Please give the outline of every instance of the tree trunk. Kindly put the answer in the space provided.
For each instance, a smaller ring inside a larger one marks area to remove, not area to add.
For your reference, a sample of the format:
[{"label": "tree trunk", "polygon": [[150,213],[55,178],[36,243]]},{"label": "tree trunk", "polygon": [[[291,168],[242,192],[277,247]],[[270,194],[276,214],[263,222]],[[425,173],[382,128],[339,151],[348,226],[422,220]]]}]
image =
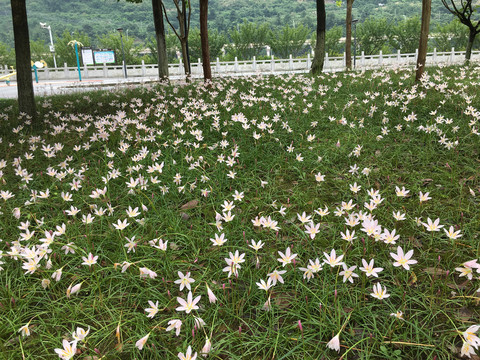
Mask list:
[{"label": "tree trunk", "polygon": [[427,51],[428,36],[429,32],[429,28],[431,13],[431,0],[422,0],[422,10],[421,29],[419,45],[418,54],[416,76],[415,80],[420,81],[425,67]]},{"label": "tree trunk", "polygon": [[183,38],[180,40],[181,44],[181,48],[183,61],[184,69],[187,78],[187,82],[188,81],[190,77],[189,60],[187,48],[187,43],[185,38]]},{"label": "tree trunk", "polygon": [[317,38],[314,57],[312,63],[311,71],[312,75],[317,75],[321,73],[323,69],[324,64],[325,52],[325,41],[326,21],[325,4],[325,0],[316,0],[317,16],[317,29],[316,34]]},{"label": "tree trunk", "polygon": [[168,59],[166,46],[165,31],[163,17],[162,0],[152,0],[152,5],[155,30],[157,46],[157,51],[158,71],[160,80],[168,80]]},{"label": "tree trunk", "polygon": [[465,59],[465,63],[468,64],[469,64],[471,56],[472,49],[476,34],[476,32],[475,28],[470,28],[469,33],[469,38],[466,49]]},{"label": "tree trunk", "polygon": [[25,0],[11,0],[12,17],[14,34],[17,80],[17,84],[19,111],[27,114],[32,117],[32,124],[36,127],[36,109],[33,86],[31,68],[31,58],[29,38],[29,33]]},{"label": "tree trunk", "polygon": [[347,0],[346,19],[346,32],[345,49],[346,67],[349,71],[352,67],[351,43],[352,41],[352,9],[354,0]]},{"label": "tree trunk", "polygon": [[201,42],[202,58],[204,77],[205,82],[206,82],[212,79],[210,60],[209,46],[208,37],[208,0],[200,0],[200,32]]},{"label": "tree trunk", "polygon": [[189,81],[190,75],[190,61],[188,51],[188,34],[186,26],[186,11],[185,0],[182,0],[182,11],[178,13],[177,19],[179,23],[180,37],[181,46],[183,62],[187,81]]}]

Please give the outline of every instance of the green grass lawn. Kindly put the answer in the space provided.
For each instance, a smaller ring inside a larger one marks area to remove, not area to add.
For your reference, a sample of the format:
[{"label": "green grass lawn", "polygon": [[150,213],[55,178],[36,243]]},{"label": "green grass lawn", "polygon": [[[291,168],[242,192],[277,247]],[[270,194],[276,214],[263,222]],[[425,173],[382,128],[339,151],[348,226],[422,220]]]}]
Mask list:
[{"label": "green grass lawn", "polygon": [[429,68],[424,82],[415,84],[411,69],[357,73],[326,74],[320,77],[296,76],[216,79],[208,89],[200,83],[128,89],[121,92],[100,92],[37,99],[42,127],[32,131],[28,117],[15,115],[15,104],[3,100],[0,115],[0,308],[0,356],[9,359],[177,359],[207,350],[210,359],[459,359],[462,353],[474,353],[480,344],[474,325],[480,324],[480,266],[475,260],[480,258],[480,101],[478,95],[480,66]]}]

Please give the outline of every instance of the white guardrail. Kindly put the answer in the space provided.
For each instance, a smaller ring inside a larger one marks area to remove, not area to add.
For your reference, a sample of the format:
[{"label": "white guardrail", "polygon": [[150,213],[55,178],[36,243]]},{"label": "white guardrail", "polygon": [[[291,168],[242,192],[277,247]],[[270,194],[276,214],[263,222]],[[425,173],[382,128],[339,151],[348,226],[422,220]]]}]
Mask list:
[{"label": "white guardrail", "polygon": [[[286,73],[293,72],[304,73],[310,70],[312,60],[309,53],[307,58],[294,58],[290,55],[289,59],[278,59],[260,60],[255,59],[246,61],[221,61],[217,59],[211,63],[212,76],[258,74]],[[416,52],[403,54],[398,51],[397,53],[389,54],[365,55],[363,51],[356,58],[356,69],[369,69],[383,67],[389,67],[415,65],[418,54],[418,49]],[[118,78],[123,77],[123,67],[119,65],[106,65],[86,66],[81,67],[81,79]],[[427,54],[427,65],[444,64],[456,64],[465,62],[465,51],[457,51],[453,48],[448,52],[439,52],[435,50]],[[78,72],[77,67],[68,67],[66,65],[61,68],[48,68],[37,69],[38,80],[53,80],[78,79]],[[127,73],[129,77],[154,77],[158,76],[157,64],[146,64],[142,61],[142,65],[127,65]],[[345,67],[345,54],[341,57],[330,57],[327,52],[323,71],[328,72],[343,71]],[[169,76],[175,76],[186,75],[181,60],[179,64],[169,64]],[[203,68],[199,58],[197,63],[191,63],[192,77],[203,77]],[[480,51],[472,51],[471,61],[480,60]],[[11,70],[5,65],[0,71],[0,76],[8,74]],[[17,80],[14,75],[11,80]],[[352,56],[352,65],[354,60]],[[32,69],[32,78],[34,74]]]}]

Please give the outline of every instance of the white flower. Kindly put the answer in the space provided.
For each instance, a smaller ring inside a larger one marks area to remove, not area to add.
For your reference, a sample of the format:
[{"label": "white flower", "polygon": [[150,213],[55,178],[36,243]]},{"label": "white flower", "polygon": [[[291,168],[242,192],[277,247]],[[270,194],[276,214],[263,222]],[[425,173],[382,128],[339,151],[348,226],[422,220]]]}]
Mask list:
[{"label": "white flower", "polygon": [[179,311],[184,311],[188,314],[189,313],[193,310],[199,309],[200,308],[196,305],[201,298],[201,296],[197,296],[196,298],[192,300],[193,296],[191,291],[190,290],[187,296],[187,300],[186,302],[183,298],[177,297],[177,300],[181,306],[177,307],[176,310]]},{"label": "white flower", "polygon": [[146,342],[147,341],[150,334],[149,332],[147,335],[138,340],[135,344],[136,347],[140,350],[142,350]]},{"label": "white flower", "polygon": [[408,251],[405,255],[403,250],[400,246],[398,247],[397,248],[397,254],[391,253],[389,254],[397,261],[392,264],[396,267],[397,267],[401,266],[407,270],[411,269],[410,268],[409,264],[415,264],[418,262],[415,260],[411,260],[411,258],[413,254],[413,250]]},{"label": "white flower", "polygon": [[201,351],[201,355],[204,357],[206,357],[211,350],[212,345],[210,340],[207,336],[206,339],[206,341],[204,346]]},{"label": "white flower", "polygon": [[339,334],[338,334],[330,340],[327,344],[327,347],[338,352],[340,352],[340,345]]},{"label": "white flower", "polygon": [[176,336],[179,336],[181,330],[182,322],[181,320],[177,319],[173,319],[168,322],[168,326],[169,325],[166,329],[166,331],[170,331],[174,329],[175,329]]},{"label": "white flower", "polygon": [[390,294],[387,294],[385,285],[382,289],[382,287],[380,283],[378,283],[373,286],[373,293],[370,294],[371,296],[381,300],[390,296]]},{"label": "white flower", "polygon": [[72,337],[73,337],[75,341],[84,341],[85,338],[88,334],[90,330],[90,326],[86,331],[82,328],[78,326],[75,332],[73,332]]},{"label": "white flower", "polygon": [[214,294],[212,290],[210,289],[208,285],[206,285],[207,289],[207,293],[209,298],[209,302],[211,303],[215,303],[217,299],[217,298]]},{"label": "white flower", "polygon": [[147,317],[152,318],[156,315],[159,310],[158,307],[158,301],[155,302],[157,303],[153,303],[153,302],[149,300],[148,302],[150,306],[150,308],[146,308],[145,310],[148,314]]},{"label": "white flower", "polygon": [[181,353],[178,353],[178,356],[180,360],[195,360],[197,357],[197,353],[196,351],[192,357],[192,351],[191,346],[188,346],[187,350],[185,354]]},{"label": "white flower", "polygon": [[72,358],[76,353],[76,347],[77,343],[76,341],[70,342],[64,339],[63,342],[63,349],[56,348],[55,351],[62,360],[68,360]]}]

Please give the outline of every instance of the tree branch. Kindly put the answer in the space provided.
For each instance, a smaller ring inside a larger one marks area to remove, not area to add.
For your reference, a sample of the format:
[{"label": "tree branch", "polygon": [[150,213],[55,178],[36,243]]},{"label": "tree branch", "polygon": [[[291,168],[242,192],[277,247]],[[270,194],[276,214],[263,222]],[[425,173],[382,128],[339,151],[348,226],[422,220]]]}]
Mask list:
[{"label": "tree branch", "polygon": [[170,21],[167,14],[167,11],[163,2],[162,0],[162,7],[165,14],[165,17],[167,22],[170,26],[174,32],[176,36],[180,39],[180,37],[179,35]]}]

